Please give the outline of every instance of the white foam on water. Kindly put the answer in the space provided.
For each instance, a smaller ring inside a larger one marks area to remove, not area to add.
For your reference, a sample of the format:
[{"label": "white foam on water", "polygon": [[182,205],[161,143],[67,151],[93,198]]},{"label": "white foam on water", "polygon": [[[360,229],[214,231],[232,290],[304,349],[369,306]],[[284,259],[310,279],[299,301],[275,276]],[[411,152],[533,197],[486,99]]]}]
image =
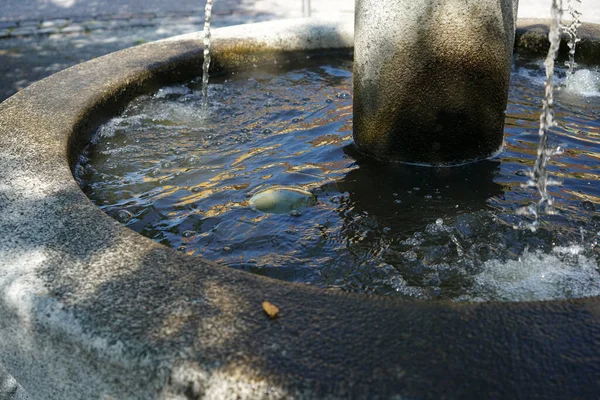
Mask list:
[{"label": "white foam on water", "polygon": [[475,276],[472,293],[467,300],[476,301],[534,301],[590,297],[600,295],[600,275],[597,262],[584,254],[584,247],[575,245],[567,247],[555,247],[551,253],[546,254],[540,251],[526,251],[516,260],[503,261],[492,260],[485,263],[481,272]]},{"label": "white foam on water", "polygon": [[178,85],[176,86],[172,86],[164,87],[158,90],[158,91],[154,96],[155,99],[165,98],[172,95],[176,95],[179,96],[191,94],[193,91],[186,86],[182,85]]},{"label": "white foam on water", "polygon": [[[559,78],[555,75],[553,80],[555,85],[562,87],[562,91],[573,94],[579,95],[585,97],[600,97],[600,72],[586,69],[576,70],[570,78],[566,79]],[[539,86],[543,86],[546,78],[543,74],[539,74],[527,68],[520,68],[516,71],[516,75],[527,80],[533,84]]]},{"label": "white foam on water", "polygon": [[92,143],[96,144],[100,142],[102,139],[114,137],[117,131],[125,121],[127,119],[119,117],[115,117],[101,126],[98,130],[92,139]]},{"label": "white foam on water", "polygon": [[571,93],[581,95],[585,97],[600,97],[600,72],[590,71],[592,70],[583,69],[577,71],[569,78],[565,80],[564,91]]}]

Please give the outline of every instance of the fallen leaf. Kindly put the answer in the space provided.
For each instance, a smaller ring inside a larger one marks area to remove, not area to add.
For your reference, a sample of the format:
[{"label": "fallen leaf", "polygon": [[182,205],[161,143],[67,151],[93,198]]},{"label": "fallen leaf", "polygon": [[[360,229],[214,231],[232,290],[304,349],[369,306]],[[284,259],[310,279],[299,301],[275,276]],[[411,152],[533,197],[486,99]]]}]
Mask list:
[{"label": "fallen leaf", "polygon": [[265,300],[262,304],[263,309],[265,313],[269,316],[269,318],[273,319],[277,318],[277,317],[279,313],[279,308],[273,304]]}]

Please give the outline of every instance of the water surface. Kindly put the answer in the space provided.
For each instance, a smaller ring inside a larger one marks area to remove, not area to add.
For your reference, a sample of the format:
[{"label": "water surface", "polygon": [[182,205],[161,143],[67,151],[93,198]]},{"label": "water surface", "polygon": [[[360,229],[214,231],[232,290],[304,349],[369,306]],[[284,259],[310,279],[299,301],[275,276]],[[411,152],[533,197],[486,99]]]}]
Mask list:
[{"label": "water surface", "polygon": [[[162,89],[133,101],[122,115],[102,125],[80,159],[75,174],[86,194],[103,210],[133,230],[180,251],[262,275],[320,287],[354,292],[464,301],[493,300],[514,301],[593,296],[600,294],[600,275],[598,270],[600,227],[600,90],[578,91],[576,85],[556,95],[556,115],[560,125],[549,135],[550,144],[566,146],[565,153],[552,159],[549,165],[551,175],[564,181],[563,185],[549,188],[559,215],[543,217],[537,233],[513,228],[527,217],[516,215],[517,209],[537,201],[537,191],[523,186],[536,158],[540,109],[544,75],[542,60],[515,60],[506,121],[504,149],[495,159],[459,167],[439,168],[377,163],[361,158],[352,147],[352,63],[350,55],[335,55],[211,77],[209,118],[201,118],[201,80]],[[265,213],[253,207],[250,198],[263,190],[285,186],[311,192],[317,199],[289,212]],[[566,71],[559,69],[556,83],[560,85]],[[597,67],[581,66],[596,74]]]}]

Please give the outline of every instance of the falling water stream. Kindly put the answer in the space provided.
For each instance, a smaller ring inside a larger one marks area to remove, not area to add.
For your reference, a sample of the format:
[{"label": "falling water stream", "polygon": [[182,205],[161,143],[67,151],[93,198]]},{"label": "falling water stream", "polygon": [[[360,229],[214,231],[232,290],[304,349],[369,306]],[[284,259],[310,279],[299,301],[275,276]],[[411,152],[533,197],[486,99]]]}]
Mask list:
[{"label": "falling water stream", "polygon": [[204,46],[204,57],[202,69],[202,94],[203,98],[202,105],[202,112],[203,116],[206,116],[208,111],[208,95],[209,73],[211,59],[210,55],[211,39],[211,31],[210,29],[213,3],[213,0],[207,0],[205,8],[204,40],[203,42]]},{"label": "falling water stream", "polygon": [[580,19],[582,14],[579,10],[579,6],[581,5],[581,0],[569,0],[567,10],[572,21],[567,25],[563,26],[563,30],[569,37],[568,48],[569,46],[569,60],[564,64],[568,67],[567,74],[567,79],[572,76],[577,65],[575,62],[576,45],[580,40],[577,36],[577,29],[581,26]]},{"label": "falling water stream", "polygon": [[578,7],[580,0],[568,0],[568,11],[572,19],[571,23],[567,25],[561,25],[563,11],[562,6],[562,0],[552,0],[551,17],[552,23],[549,35],[550,47],[544,64],[546,72],[545,89],[545,97],[542,102],[542,109],[538,134],[540,138],[539,143],[536,162],[532,170],[528,171],[529,180],[524,186],[538,189],[540,197],[538,202],[518,210],[519,214],[533,217],[533,222],[523,222],[519,225],[535,232],[540,224],[540,218],[542,214],[553,215],[557,212],[553,206],[553,199],[548,191],[548,187],[563,184],[560,180],[550,177],[547,169],[548,163],[552,157],[563,153],[564,149],[559,146],[550,146],[548,139],[549,131],[557,125],[554,110],[554,96],[555,86],[554,82],[555,68],[555,62],[558,55],[561,40],[560,35],[562,29],[569,37],[569,60],[564,64],[568,67],[567,74],[567,81],[573,74],[575,65],[575,49],[578,41],[577,34],[577,29],[580,25],[579,21],[581,14]]}]

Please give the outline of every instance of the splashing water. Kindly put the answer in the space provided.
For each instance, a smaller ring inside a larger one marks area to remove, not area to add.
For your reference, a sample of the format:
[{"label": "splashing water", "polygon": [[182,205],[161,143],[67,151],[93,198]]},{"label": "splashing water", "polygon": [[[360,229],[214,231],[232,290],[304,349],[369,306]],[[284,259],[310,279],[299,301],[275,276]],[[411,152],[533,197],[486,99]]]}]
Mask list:
[{"label": "splashing water", "polygon": [[518,210],[518,214],[522,215],[533,216],[534,222],[520,225],[536,232],[540,222],[540,217],[543,213],[550,215],[556,214],[553,204],[553,198],[548,192],[548,186],[562,185],[562,182],[549,177],[547,166],[552,156],[562,154],[563,150],[559,147],[551,147],[548,142],[548,134],[551,128],[557,125],[554,116],[554,79],[555,61],[558,54],[560,43],[560,31],[562,12],[562,0],[553,0],[551,9],[552,23],[549,35],[550,47],[544,65],[546,70],[545,91],[545,97],[542,103],[542,112],[540,116],[540,124],[538,133],[540,138],[537,154],[537,158],[533,170],[527,172],[529,179],[525,186],[537,188],[540,198],[538,202]]},{"label": "splashing water", "polygon": [[582,13],[578,10],[581,4],[581,0],[568,0],[568,6],[567,11],[572,20],[568,25],[564,25],[562,29],[569,37],[568,48],[569,46],[569,60],[564,63],[568,67],[567,76],[567,80],[573,75],[576,65],[575,60],[576,44],[582,40],[577,37],[577,30],[581,25],[580,20]]},{"label": "splashing water", "polygon": [[210,30],[213,0],[207,0],[205,8],[204,40],[204,58],[202,70],[203,71],[202,80],[202,94],[203,98],[202,105],[202,114],[206,116],[208,111],[208,94],[209,72],[210,63],[211,59],[210,55],[211,39],[211,30]]}]

